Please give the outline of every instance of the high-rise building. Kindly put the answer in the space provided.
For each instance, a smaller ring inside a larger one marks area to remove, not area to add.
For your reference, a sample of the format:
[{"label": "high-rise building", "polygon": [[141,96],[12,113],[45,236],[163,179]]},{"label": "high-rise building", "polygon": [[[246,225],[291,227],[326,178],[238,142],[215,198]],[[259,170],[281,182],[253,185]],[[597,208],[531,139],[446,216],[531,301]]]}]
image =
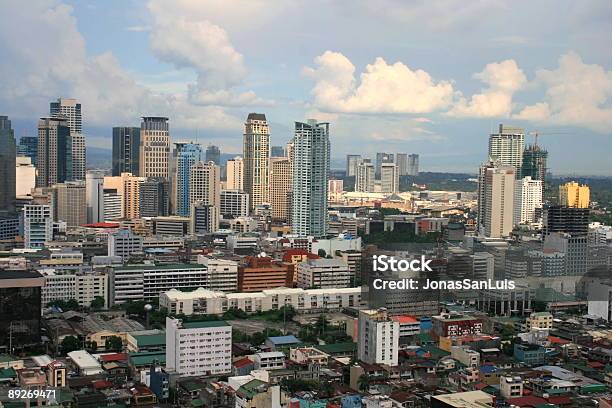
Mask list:
[{"label": "high-rise building", "polygon": [[405,153],[396,153],[395,158],[395,164],[396,164],[398,168],[398,172],[400,176],[404,176],[408,174],[408,155]]},{"label": "high-rise building", "polygon": [[279,158],[275,157],[271,159],[270,168],[270,191],[269,198],[272,209],[272,217],[275,219],[285,221],[287,220],[287,215],[288,193],[291,189],[292,181],[292,175],[290,172],[290,162],[288,158]]},{"label": "high-rise building", "polygon": [[361,155],[358,155],[350,154],[346,156],[346,176],[349,177],[356,176],[357,174],[357,166],[361,163],[362,159]]},{"label": "high-rise building", "polygon": [[393,163],[381,163],[381,192],[386,193],[395,193],[399,192],[399,173],[397,165]]},{"label": "high-rise building", "polygon": [[369,162],[362,162],[358,164],[356,172],[355,189],[356,192],[374,192],[375,169],[373,164]]},{"label": "high-rise building", "polygon": [[408,156],[407,171],[407,175],[412,176],[418,176],[419,174],[419,155],[417,154],[410,154]]},{"label": "high-rise building", "polygon": [[104,171],[91,170],[86,172],[86,191],[87,213],[87,223],[96,223],[104,221]]},{"label": "high-rise building", "polygon": [[191,232],[196,235],[214,233],[219,229],[219,207],[209,204],[205,204],[201,202],[193,203],[191,210]]},{"label": "high-rise building", "polygon": [[542,231],[544,236],[556,232],[569,234],[573,236],[588,236],[589,212],[589,208],[579,208],[553,205],[543,207],[543,226]]},{"label": "high-rise building", "polygon": [[521,177],[530,177],[534,180],[541,180],[543,185],[545,184],[545,180],[547,169],[547,162],[548,152],[544,149],[537,145],[533,144],[526,147],[523,153],[523,160],[522,164]]},{"label": "high-rise building", "polygon": [[286,157],[285,152],[285,148],[284,150],[283,146],[272,146],[271,149],[271,157]]},{"label": "high-rise building", "polygon": [[168,214],[169,203],[168,194],[168,183],[167,179],[151,177],[139,184],[139,210],[140,218],[148,217],[167,216]]},{"label": "high-rise building", "polygon": [[514,192],[515,170],[514,166],[508,166],[489,163],[481,166],[479,175],[478,200],[478,217],[479,228],[484,235],[488,237],[497,238],[507,236],[511,233],[513,228],[514,206]]},{"label": "high-rise building", "polygon": [[330,166],[330,154],[329,123],[317,123],[316,120],[310,119],[305,123],[295,122],[295,135],[293,139],[293,168],[292,195],[292,233],[302,236],[324,237],[327,233],[328,223],[327,203],[328,199],[327,183]]},{"label": "high-rise building", "polygon": [[50,205],[36,204],[26,204],[23,209],[24,247],[27,248],[42,248],[53,239],[53,215]]},{"label": "high-rise building", "polygon": [[223,321],[195,321],[185,322],[181,320],[167,317],[166,322],[166,369],[175,372],[182,376],[195,376],[229,374],[232,370],[232,326]]},{"label": "high-rise building", "polygon": [[226,162],[227,171],[227,175],[226,188],[229,190],[244,190],[244,162],[242,157],[236,157],[231,159]]},{"label": "high-rise building", "polygon": [[190,213],[190,203],[189,199],[190,189],[190,185],[189,180],[191,167],[202,160],[202,152],[201,145],[196,143],[175,143],[175,147],[173,153],[171,178],[172,176],[172,190],[171,199],[173,211],[178,215],[187,217]]},{"label": "high-rise building", "polygon": [[515,181],[514,218],[514,224],[528,224],[536,222],[536,208],[542,208],[542,180],[534,180],[529,176],[525,177]]},{"label": "high-rise building", "polygon": [[82,131],[82,114],[81,105],[76,99],[68,98],[58,98],[57,101],[50,103],[50,116],[57,118],[66,118],[70,129],[72,158],[72,163],[71,180],[85,180],[86,164],[86,146],[85,137]]},{"label": "high-rise building", "polygon": [[206,163],[211,161],[220,166],[221,164],[221,158],[220,160],[221,154],[220,149],[218,146],[214,145],[208,145],[206,149],[205,155],[205,159]]},{"label": "high-rise building", "polygon": [[240,190],[221,190],[220,197],[220,215],[227,218],[236,217],[247,217],[249,213],[249,199],[248,194]]},{"label": "high-rise building", "polygon": [[14,213],[15,209],[16,187],[16,143],[14,135],[14,131],[11,126],[11,122],[7,116],[0,116],[0,216],[7,216]]},{"label": "high-rise building", "polygon": [[140,168],[139,164],[140,146],[140,127],[113,127],[112,132],[112,176],[119,176],[123,173],[131,173],[138,177]]},{"label": "high-rise building", "polygon": [[384,364],[390,366],[398,366],[399,346],[400,323],[390,318],[386,309],[383,308],[378,310],[359,310],[358,327],[359,338],[358,345],[358,359],[369,364]]},{"label": "high-rise building", "polygon": [[344,184],[342,179],[330,179],[328,182],[328,193],[331,194],[340,194],[344,192]]},{"label": "high-rise building", "polygon": [[31,163],[35,166],[37,166],[38,150],[38,137],[34,136],[22,136],[19,140],[18,155],[30,157],[31,159]]},{"label": "high-rise building", "polygon": [[122,195],[118,192],[116,188],[103,188],[104,201],[103,208],[104,209],[103,220],[105,222],[120,220],[123,215],[122,199]]},{"label": "high-rise building", "polygon": [[30,195],[36,184],[36,169],[31,161],[31,157],[25,156],[16,156],[16,188],[15,190],[16,196],[25,196]]},{"label": "high-rise building", "polygon": [[70,180],[72,180],[72,139],[67,119],[61,118],[41,118],[38,123],[38,167],[37,186],[42,187],[47,187]]},{"label": "high-rise building", "polygon": [[220,208],[220,167],[213,162],[198,162],[191,167],[190,172],[190,206],[199,203],[212,205],[216,207],[217,209]]},{"label": "high-rise building", "polygon": [[559,204],[563,206],[577,208],[588,208],[590,203],[590,188],[586,185],[581,185],[576,182],[569,182],[559,186]]},{"label": "high-rise building", "polygon": [[104,189],[115,189],[122,199],[121,203],[122,209],[122,217],[128,219],[133,219],[140,218],[140,189],[139,184],[146,180],[146,178],[134,176],[130,173],[122,173],[121,176],[105,177],[104,180]]},{"label": "high-rise building", "polygon": [[516,171],[515,178],[520,178],[520,174],[522,167],[525,133],[522,128],[515,127],[499,124],[499,133],[490,135],[489,140],[489,146],[488,151],[489,159],[496,161],[501,165],[513,166]]},{"label": "high-rise building", "polygon": [[377,178],[380,178],[381,167],[382,163],[393,163],[394,161],[394,155],[395,154],[391,153],[378,152],[377,154],[376,152],[376,174],[375,174]]},{"label": "high-rise building", "polygon": [[54,221],[64,221],[68,227],[76,227],[87,223],[87,211],[86,186],[84,181],[71,181],[57,184],[52,187],[52,196]]},{"label": "high-rise building", "polygon": [[250,113],[245,124],[243,143],[244,177],[243,183],[245,192],[249,193],[251,209],[268,202],[270,154],[270,132],[267,120],[264,114],[254,113]]},{"label": "high-rise building", "polygon": [[164,117],[143,117],[141,122],[140,139],[139,164],[139,176],[144,177],[162,177],[168,179],[169,175],[170,137],[169,131],[168,118]]}]

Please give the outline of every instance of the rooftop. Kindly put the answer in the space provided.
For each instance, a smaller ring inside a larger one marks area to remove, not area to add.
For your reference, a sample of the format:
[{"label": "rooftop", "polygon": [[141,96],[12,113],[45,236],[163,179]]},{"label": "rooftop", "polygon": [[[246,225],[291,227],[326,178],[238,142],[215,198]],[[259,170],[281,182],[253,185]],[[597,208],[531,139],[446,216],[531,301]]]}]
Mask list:
[{"label": "rooftop", "polygon": [[289,335],[285,336],[278,336],[268,337],[268,340],[274,344],[275,345],[293,344],[297,343],[301,343],[301,340],[300,340],[293,335]]},{"label": "rooftop", "polygon": [[206,328],[217,327],[221,327],[230,326],[227,322],[218,320],[220,321],[199,321],[183,322],[181,326],[185,329]]}]

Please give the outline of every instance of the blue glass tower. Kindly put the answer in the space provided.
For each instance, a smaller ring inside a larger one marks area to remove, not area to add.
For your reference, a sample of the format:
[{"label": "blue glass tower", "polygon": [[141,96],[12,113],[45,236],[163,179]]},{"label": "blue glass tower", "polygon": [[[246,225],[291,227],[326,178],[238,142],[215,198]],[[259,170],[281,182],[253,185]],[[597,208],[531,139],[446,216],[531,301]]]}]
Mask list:
[{"label": "blue glass tower", "polygon": [[176,214],[182,216],[190,216],[190,207],[189,203],[190,191],[189,176],[190,178],[190,169],[192,165],[202,160],[202,149],[200,144],[192,143],[175,143],[174,159],[176,168],[175,173]]}]

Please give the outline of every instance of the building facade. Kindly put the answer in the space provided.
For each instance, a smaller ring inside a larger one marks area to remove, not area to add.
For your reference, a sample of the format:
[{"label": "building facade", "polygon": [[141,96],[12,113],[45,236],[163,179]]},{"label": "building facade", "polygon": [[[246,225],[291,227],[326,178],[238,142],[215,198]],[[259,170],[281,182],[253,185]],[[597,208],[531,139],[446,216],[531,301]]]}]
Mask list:
[{"label": "building facade", "polygon": [[183,216],[190,216],[190,177],[191,167],[202,160],[202,150],[200,145],[195,143],[175,143],[175,148],[173,152],[172,190],[172,199],[171,199],[173,211],[178,215]]},{"label": "building facade", "polygon": [[141,122],[140,137],[139,164],[139,176],[144,177],[161,177],[167,179],[169,178],[170,140],[168,118],[164,117],[143,117]]},{"label": "building facade", "polygon": [[254,113],[250,113],[245,124],[243,143],[244,177],[243,183],[245,192],[249,193],[251,208],[268,202],[269,182],[270,151],[270,132],[267,120],[264,114]]},{"label": "building facade", "polygon": [[42,187],[47,187],[73,179],[72,170],[72,139],[67,119],[62,118],[41,118],[38,123],[38,167],[37,186]]},{"label": "building facade", "polygon": [[113,127],[112,132],[112,176],[119,176],[123,173],[130,173],[138,177],[140,168],[139,164],[140,146],[140,127]]},{"label": "building facade", "polygon": [[71,154],[72,160],[71,162],[72,168],[71,172],[73,180],[85,180],[86,166],[86,143],[84,134],[82,132],[82,112],[81,105],[76,99],[68,98],[58,98],[57,101],[50,103],[50,116],[56,118],[65,118],[70,129],[71,141]]},{"label": "building facade", "polygon": [[291,189],[292,183],[292,178],[290,162],[288,158],[272,158],[270,165],[270,189],[269,198],[272,209],[272,218],[277,220],[286,221],[288,213],[288,194]]}]

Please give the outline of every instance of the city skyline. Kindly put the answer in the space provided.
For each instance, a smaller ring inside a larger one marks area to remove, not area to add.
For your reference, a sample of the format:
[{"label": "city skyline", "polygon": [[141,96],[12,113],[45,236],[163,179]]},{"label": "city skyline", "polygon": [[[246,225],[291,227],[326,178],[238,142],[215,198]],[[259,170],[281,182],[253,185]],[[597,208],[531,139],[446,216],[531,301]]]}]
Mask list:
[{"label": "city skyline", "polygon": [[[271,145],[284,145],[291,138],[293,121],[311,118],[332,123],[332,168],[342,167],[338,160],[351,153],[374,154],[382,141],[388,146],[385,150],[421,154],[423,170],[475,172],[482,158],[482,142],[499,122],[525,128],[526,132],[541,131],[540,143],[551,151],[550,169],[557,174],[567,173],[607,175],[612,168],[604,153],[612,147],[608,129],[612,121],[610,56],[603,41],[611,34],[603,16],[610,16],[612,6],[603,2],[573,3],[567,16],[545,14],[547,5],[513,5],[512,15],[524,29],[520,37],[494,23],[511,11],[504,2],[469,6],[450,1],[441,6],[419,3],[409,6],[389,0],[383,12],[358,3],[351,12],[351,19],[363,23],[357,48],[337,5],[328,5],[318,32],[308,32],[302,22],[291,28],[284,22],[313,12],[302,3],[264,8],[261,4],[246,5],[230,11],[213,2],[181,1],[163,20],[164,1],[111,2],[105,9],[93,2],[29,2],[25,7],[9,2],[6,10],[7,22],[0,31],[0,49],[7,57],[1,63],[6,77],[0,97],[0,110],[11,118],[17,137],[34,134],[37,118],[46,114],[45,104],[59,97],[76,98],[84,105],[83,126],[89,147],[109,147],[112,126],[138,126],[139,116],[169,116],[174,140],[217,144],[224,152],[239,153],[244,114],[254,111],[266,113],[271,126]],[[390,91],[371,94],[373,83],[387,85]],[[178,18],[186,20],[179,30],[168,30]],[[349,151],[351,139],[360,142],[360,151]],[[59,61],[57,55],[70,55],[70,67]],[[31,25],[38,28],[21,37],[20,30]],[[24,54],[23,49],[41,50],[39,55]],[[250,24],[250,15],[261,16],[256,25]],[[54,40],[53,56],[45,45]],[[526,135],[526,143],[533,143],[533,136]]]}]

